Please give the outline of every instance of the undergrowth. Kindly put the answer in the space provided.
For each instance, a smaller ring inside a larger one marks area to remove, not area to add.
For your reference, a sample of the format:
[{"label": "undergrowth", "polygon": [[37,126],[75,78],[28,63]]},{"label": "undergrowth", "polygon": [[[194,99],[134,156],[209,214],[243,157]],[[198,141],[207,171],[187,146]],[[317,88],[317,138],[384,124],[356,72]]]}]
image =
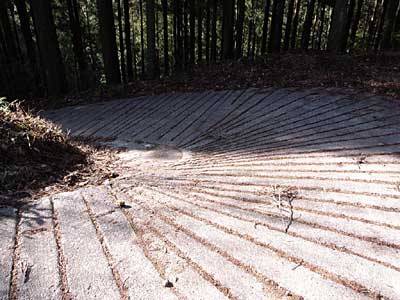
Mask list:
[{"label": "undergrowth", "polygon": [[0,98],[0,195],[14,195],[41,188],[56,181],[74,169],[81,168],[88,163],[87,154],[78,147],[72,143],[68,136],[62,132],[60,128],[53,124],[39,117],[26,112],[18,102],[14,102],[8,103],[4,98]]}]

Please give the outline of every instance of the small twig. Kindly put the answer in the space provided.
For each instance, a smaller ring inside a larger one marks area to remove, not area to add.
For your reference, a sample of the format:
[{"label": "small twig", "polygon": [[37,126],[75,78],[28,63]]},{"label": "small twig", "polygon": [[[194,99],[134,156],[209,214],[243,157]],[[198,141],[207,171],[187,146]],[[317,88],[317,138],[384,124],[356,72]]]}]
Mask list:
[{"label": "small twig", "polygon": [[295,270],[302,265],[304,261],[302,259],[297,265],[292,268],[292,270]]},{"label": "small twig", "polygon": [[285,233],[287,233],[293,221],[293,213],[294,215],[293,209],[292,202],[294,199],[294,197],[292,197],[288,199],[289,206],[290,208],[290,212],[289,221],[285,229]]},{"label": "small twig", "polygon": [[[272,199],[276,204],[277,208],[282,212],[288,213],[289,215],[289,220],[285,228],[285,233],[287,233],[294,219],[294,214],[292,202],[296,198],[297,194],[297,190],[296,192],[294,192],[289,189],[283,189],[278,186],[280,185],[274,185],[273,188]],[[288,205],[288,209],[284,209],[284,204],[286,201]]]}]

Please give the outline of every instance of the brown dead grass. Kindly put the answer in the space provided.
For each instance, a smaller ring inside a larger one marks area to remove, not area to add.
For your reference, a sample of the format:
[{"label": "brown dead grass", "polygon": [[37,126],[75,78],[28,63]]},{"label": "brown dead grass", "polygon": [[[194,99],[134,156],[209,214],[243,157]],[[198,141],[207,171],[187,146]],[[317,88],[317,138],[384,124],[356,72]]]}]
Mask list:
[{"label": "brown dead grass", "polygon": [[263,88],[274,87],[295,87],[302,88],[325,87],[334,87],[355,89],[371,93],[400,99],[400,52],[354,55],[344,55],[334,56],[322,51],[314,51],[302,52],[297,51],[275,55],[269,55],[264,57],[248,58],[222,63],[197,65],[189,68],[184,72],[157,80],[137,80],[126,85],[110,86],[100,86],[93,90],[80,93],[72,93],[60,99],[33,99],[26,101],[26,105],[36,109],[61,107],[71,105],[90,103],[112,99],[173,92],[190,92],[194,91],[240,89],[251,87]]},{"label": "brown dead grass", "polygon": [[99,181],[110,175],[112,171],[107,167],[112,159],[112,153],[108,150],[97,147],[95,143],[87,141],[76,141],[71,139],[58,127],[52,123],[26,112],[18,103],[7,104],[4,100],[0,104],[0,205],[18,205],[38,195],[52,191],[58,191],[72,188],[77,185],[83,185]]}]

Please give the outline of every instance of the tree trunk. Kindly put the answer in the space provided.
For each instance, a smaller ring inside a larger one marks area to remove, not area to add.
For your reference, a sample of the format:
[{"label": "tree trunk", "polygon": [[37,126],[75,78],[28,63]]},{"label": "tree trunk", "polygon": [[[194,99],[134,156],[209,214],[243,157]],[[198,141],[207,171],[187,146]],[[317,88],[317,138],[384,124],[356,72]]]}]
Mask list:
[{"label": "tree trunk", "polygon": [[173,0],[173,24],[172,22],[173,28],[173,40],[172,45],[174,58],[176,58],[177,48],[177,10],[176,0]]},{"label": "tree trunk", "polygon": [[321,50],[322,40],[322,36],[324,29],[325,21],[326,5],[325,0],[321,0],[320,2],[321,8],[320,19],[320,23],[318,35],[317,44],[317,49],[320,50]]},{"label": "tree trunk", "polygon": [[190,0],[186,0],[184,1],[183,24],[183,38],[184,58],[183,65],[185,65],[185,66],[189,63],[190,51],[190,47],[189,28],[189,16],[188,18],[189,12],[189,5],[188,1]]},{"label": "tree trunk", "polygon": [[189,45],[190,51],[189,50],[190,55],[189,56],[190,64],[194,64],[195,62],[195,47],[196,41],[195,36],[196,38],[195,31],[195,23],[196,13],[195,0],[189,0],[189,13],[190,11],[189,17],[190,37],[190,47]]},{"label": "tree trunk", "polygon": [[121,75],[119,66],[117,45],[116,42],[116,34],[115,29],[113,9],[111,0],[97,0],[97,6],[99,19],[100,31],[100,37],[102,48],[104,68],[105,68],[106,81],[110,84],[117,84],[121,83]]},{"label": "tree trunk", "polygon": [[72,35],[72,41],[74,54],[78,65],[79,72],[79,76],[78,85],[80,89],[85,90],[89,87],[89,70],[83,44],[81,26],[79,17],[79,13],[78,4],[76,0],[67,0],[67,3],[69,19],[70,27]]},{"label": "tree trunk", "polygon": [[23,61],[22,52],[19,37],[18,38],[17,26],[15,16],[15,11],[14,4],[10,2],[9,3],[9,8],[11,16],[12,23],[12,27],[13,31],[12,33],[15,40],[16,50],[17,48],[17,53],[21,62]]},{"label": "tree trunk", "polygon": [[251,49],[252,51],[252,47],[253,35],[255,30],[254,17],[254,1],[256,0],[252,0],[251,3],[251,15],[249,19],[248,32],[248,38],[247,51],[247,55],[248,57],[252,56]]},{"label": "tree trunk", "polygon": [[197,7],[198,11],[197,38],[198,58],[198,62],[200,65],[203,61],[203,53],[202,49],[203,45],[202,46],[203,32],[203,8],[200,2],[199,2]]},{"label": "tree trunk", "polygon": [[91,74],[91,80],[96,79],[94,80],[98,80],[100,76],[99,71],[99,60],[97,55],[96,46],[97,44],[94,37],[93,36],[92,29],[92,25],[90,21],[89,4],[89,0],[85,0],[84,3],[84,7],[83,11],[85,16],[85,31],[86,35],[84,41],[86,38],[87,45],[89,49],[89,54],[91,66],[91,68],[93,68],[95,74]]},{"label": "tree trunk", "polygon": [[128,81],[132,81],[134,79],[133,64],[132,52],[131,35],[130,9],[129,4],[130,4],[130,0],[123,0],[124,10],[124,29],[125,33],[126,55],[126,65],[127,75]]},{"label": "tree trunk", "polygon": [[[395,21],[397,8],[399,7],[399,0],[389,0],[388,5],[386,10],[384,27],[383,28],[383,35],[381,44],[381,48],[385,50],[392,48],[392,35],[394,28]],[[400,16],[400,12],[399,10],[399,14]]]},{"label": "tree trunk", "polygon": [[[187,38],[186,33],[187,29],[185,23],[182,24],[182,4],[181,0],[174,0],[174,13],[175,27],[174,32],[175,30],[175,40],[176,38],[174,49],[175,65],[175,69],[179,71],[183,69],[183,66],[186,60],[187,42]],[[185,33],[184,34],[184,42],[182,39],[182,25],[183,25]],[[183,15],[185,16],[185,12]],[[184,45],[184,50],[183,48]]]},{"label": "tree trunk", "polygon": [[[137,63],[137,54],[135,42],[133,42],[132,47],[133,66],[133,78],[136,79],[138,78]],[[132,41],[136,41],[135,35],[135,31],[133,26],[132,35]],[[133,24],[135,23],[132,15],[131,17],[131,24]]]},{"label": "tree trunk", "polygon": [[166,0],[162,0],[163,21],[163,38],[164,58],[164,73],[167,77],[169,74],[169,48],[168,29],[168,1]]},{"label": "tree trunk", "polygon": [[298,27],[299,21],[299,17],[301,6],[301,0],[297,0],[295,16],[294,15],[293,26],[291,37],[290,45],[292,49],[296,48],[297,36]]},{"label": "tree trunk", "polygon": [[336,0],[335,6],[333,10],[331,23],[328,41],[328,45],[327,47],[329,52],[334,53],[338,53],[341,49],[342,42],[344,37],[344,30],[347,20],[347,0]]},{"label": "tree trunk", "polygon": [[284,47],[283,45],[284,50],[288,50],[289,49],[289,45],[291,30],[293,18],[294,8],[295,0],[290,0],[289,3],[287,17],[285,32],[284,41]]},{"label": "tree trunk", "polygon": [[[13,94],[17,94],[17,88],[12,84],[15,80],[17,76],[18,57],[17,57],[15,41],[12,34],[11,29],[11,25],[7,9],[8,1],[0,1],[0,38],[1,46],[3,54],[0,61],[2,65],[1,74],[4,82],[1,87],[0,87],[1,92]],[[3,87],[5,89],[1,90]]]},{"label": "tree trunk", "polygon": [[315,41],[316,41],[317,31],[317,27],[318,23],[317,19],[317,15],[316,13],[314,18],[313,16],[312,34],[311,43],[311,48],[316,48]]},{"label": "tree trunk", "polygon": [[243,51],[243,29],[245,14],[246,5],[245,4],[245,0],[238,0],[237,8],[238,12],[238,15],[236,23],[236,49],[235,54],[236,58],[238,58],[242,57]]},{"label": "tree trunk", "polygon": [[[159,21],[159,9],[157,9],[156,5],[158,5],[157,0],[155,0],[155,25],[156,43],[156,49],[158,49],[160,44],[160,31],[159,26],[160,28]],[[159,55],[157,52],[156,50],[156,54]],[[157,58],[158,60],[158,55]]]},{"label": "tree trunk", "polygon": [[17,8],[17,12],[19,17],[21,29],[25,44],[30,67],[32,74],[32,78],[34,79],[35,85],[39,86],[40,78],[36,57],[36,50],[31,30],[30,18],[28,13],[26,4],[25,0],[13,0]]},{"label": "tree trunk", "polygon": [[388,2],[391,0],[384,0],[381,14],[379,20],[379,25],[378,27],[377,34],[374,46],[374,50],[377,51],[379,47],[381,41],[383,30],[383,29],[385,22],[385,18],[387,10]]},{"label": "tree trunk", "polygon": [[158,70],[156,53],[155,22],[155,5],[154,0],[146,0],[146,24],[147,46],[147,76],[149,79],[153,79],[157,78],[158,74]]},{"label": "tree trunk", "polygon": [[205,39],[206,63],[209,64],[210,62],[210,26],[211,20],[210,1],[212,0],[208,0],[206,5],[206,28]]},{"label": "tree trunk", "polygon": [[143,4],[143,0],[139,0],[140,20],[140,34],[141,52],[141,72],[143,78],[145,75],[145,60],[144,41],[144,31]]},{"label": "tree trunk", "polygon": [[218,4],[217,0],[213,0],[213,10],[212,27],[212,31],[211,50],[211,60],[212,62],[216,62],[217,54],[217,20]]},{"label": "tree trunk", "polygon": [[355,4],[355,0],[350,0],[349,5],[348,13],[347,17],[347,21],[344,29],[344,33],[341,49],[342,52],[346,52],[347,48],[350,30],[351,25],[353,20]]},{"label": "tree trunk", "polygon": [[399,11],[398,11],[394,27],[394,32],[396,33],[400,32],[400,8]]},{"label": "tree trunk", "polygon": [[267,39],[269,28],[268,29],[269,21],[269,14],[271,2],[271,0],[266,0],[266,3],[264,7],[264,12],[263,29],[261,47],[261,53],[263,56],[266,52],[267,48]]},{"label": "tree trunk", "polygon": [[253,30],[252,39],[251,52],[252,56],[255,56],[256,54],[256,42],[257,38],[256,27],[255,20],[253,23]]},{"label": "tree trunk", "polygon": [[222,47],[223,59],[232,59],[233,57],[233,41],[234,19],[234,1],[232,0],[223,0],[223,43]]},{"label": "tree trunk", "polygon": [[372,47],[374,39],[375,39],[376,30],[378,25],[379,13],[382,4],[382,0],[377,0],[374,10],[372,20],[370,20],[368,28],[366,47],[369,49]]},{"label": "tree trunk", "polygon": [[303,50],[307,50],[309,46],[310,37],[312,25],[313,15],[314,17],[315,0],[309,0],[308,2],[306,15],[303,27],[301,42],[301,47]]},{"label": "tree trunk", "polygon": [[57,38],[51,6],[49,0],[32,0],[31,5],[32,12],[34,16],[40,52],[42,59],[41,63],[43,67],[46,80],[48,95],[52,96],[61,94],[67,90],[65,71]]},{"label": "tree trunk", "polygon": [[269,43],[268,50],[271,53],[279,53],[280,51],[281,46],[282,32],[283,18],[285,1],[283,0],[274,0],[272,17],[271,24],[271,28],[270,39]]},{"label": "tree trunk", "polygon": [[354,46],[356,38],[356,35],[361,17],[362,8],[363,6],[364,0],[358,0],[357,3],[356,13],[352,25],[350,39],[351,42],[350,47],[351,48]]},{"label": "tree trunk", "polygon": [[[9,83],[12,79],[10,76],[9,72],[8,67],[7,68],[9,62],[7,61],[6,44],[5,39],[2,27],[2,24],[1,19],[0,21],[0,65],[3,65],[2,70],[0,73],[0,93],[6,95],[13,92],[12,87]],[[0,20],[2,17],[0,14]]]},{"label": "tree trunk", "polygon": [[123,33],[122,15],[121,0],[116,0],[117,6],[118,27],[119,46],[120,58],[120,62],[121,62],[120,66],[122,77],[123,82],[126,83],[127,79],[125,67],[125,51]]},{"label": "tree trunk", "polygon": [[8,0],[1,0],[0,3],[0,21],[3,31],[3,36],[5,43],[6,54],[10,60],[11,59],[14,62],[18,60],[17,53],[17,47],[12,32],[11,24],[8,12],[8,4],[9,4]]}]

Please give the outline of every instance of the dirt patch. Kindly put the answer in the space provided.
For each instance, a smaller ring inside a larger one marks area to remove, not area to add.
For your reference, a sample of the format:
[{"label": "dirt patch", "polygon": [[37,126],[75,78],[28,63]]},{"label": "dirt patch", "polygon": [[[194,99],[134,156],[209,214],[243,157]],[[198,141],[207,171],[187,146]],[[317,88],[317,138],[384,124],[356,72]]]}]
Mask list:
[{"label": "dirt patch", "polygon": [[147,157],[148,158],[157,160],[168,161],[180,160],[183,156],[182,151],[176,148],[165,146],[156,146],[148,152]]}]

